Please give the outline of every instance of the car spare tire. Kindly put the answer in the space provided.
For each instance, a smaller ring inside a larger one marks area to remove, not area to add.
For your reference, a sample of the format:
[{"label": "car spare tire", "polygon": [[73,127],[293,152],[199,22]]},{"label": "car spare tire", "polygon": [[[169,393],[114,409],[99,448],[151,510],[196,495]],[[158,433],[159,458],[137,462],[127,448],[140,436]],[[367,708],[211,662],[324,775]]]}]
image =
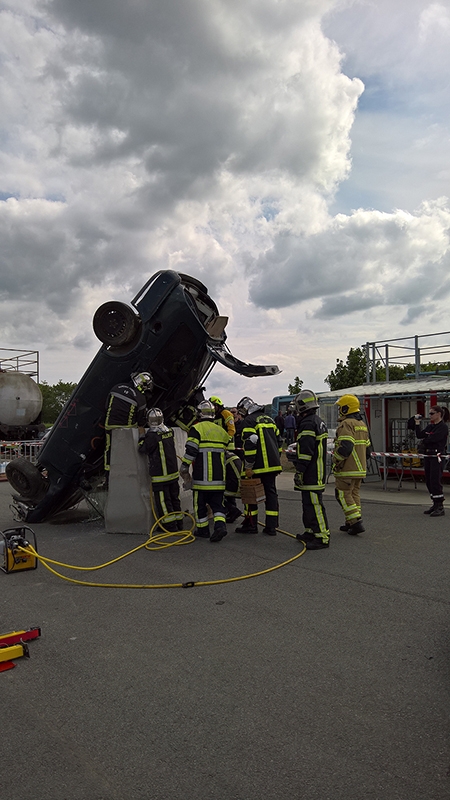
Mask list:
[{"label": "car spare tire", "polygon": [[116,347],[130,343],[137,336],[141,323],[139,316],[135,313],[131,307],[124,303],[117,301],[110,301],[100,306],[94,314],[93,323],[94,332],[99,340],[106,345]]},{"label": "car spare tire", "polygon": [[39,499],[43,497],[48,487],[47,483],[40,472],[37,467],[25,458],[19,458],[9,462],[6,466],[6,476],[13,489],[24,498],[35,500]]}]

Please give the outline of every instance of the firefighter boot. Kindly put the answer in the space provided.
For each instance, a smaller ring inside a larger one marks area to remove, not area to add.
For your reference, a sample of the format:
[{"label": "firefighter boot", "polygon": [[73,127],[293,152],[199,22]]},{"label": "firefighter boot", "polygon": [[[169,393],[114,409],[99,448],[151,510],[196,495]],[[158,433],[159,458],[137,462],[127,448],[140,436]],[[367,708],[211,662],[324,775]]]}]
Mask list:
[{"label": "firefighter boot", "polygon": [[214,526],[214,530],[210,537],[210,541],[212,543],[221,541],[227,534],[227,529],[224,523]]},{"label": "firefighter boot", "polygon": [[329,547],[329,540],[325,541],[320,537],[316,537],[312,531],[306,531],[302,534],[297,534],[296,539],[303,542],[305,545],[307,550],[315,550],[324,549]]},{"label": "firefighter boot", "polygon": [[251,534],[255,534],[258,532],[257,523],[257,518],[252,516],[245,516],[243,521],[241,525],[235,529],[235,532],[240,533]]},{"label": "firefighter boot", "polygon": [[236,507],[238,506],[233,506],[228,508],[226,515],[226,521],[229,525],[230,524],[234,522],[241,516],[241,511]]},{"label": "firefighter boot", "polygon": [[348,528],[347,533],[350,535],[356,535],[365,531],[361,518],[357,519],[355,523]]},{"label": "firefighter boot", "polygon": [[442,500],[439,500],[434,502],[434,506],[432,510],[431,509],[430,517],[436,517],[443,516],[446,514],[445,513]]},{"label": "firefighter boot", "polygon": [[210,534],[209,527],[206,527],[202,528],[196,528],[194,531],[194,536],[197,538],[210,538]]}]

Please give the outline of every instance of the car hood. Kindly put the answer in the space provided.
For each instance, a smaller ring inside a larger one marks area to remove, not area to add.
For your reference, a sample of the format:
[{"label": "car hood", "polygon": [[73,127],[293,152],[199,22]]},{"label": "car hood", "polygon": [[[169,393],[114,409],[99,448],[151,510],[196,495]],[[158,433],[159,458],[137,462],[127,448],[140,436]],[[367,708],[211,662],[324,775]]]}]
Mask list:
[{"label": "car hood", "polygon": [[206,346],[209,353],[216,361],[237,373],[247,377],[267,376],[280,374],[280,369],[275,365],[257,365],[249,364],[238,359],[234,356],[222,344],[207,343]]}]

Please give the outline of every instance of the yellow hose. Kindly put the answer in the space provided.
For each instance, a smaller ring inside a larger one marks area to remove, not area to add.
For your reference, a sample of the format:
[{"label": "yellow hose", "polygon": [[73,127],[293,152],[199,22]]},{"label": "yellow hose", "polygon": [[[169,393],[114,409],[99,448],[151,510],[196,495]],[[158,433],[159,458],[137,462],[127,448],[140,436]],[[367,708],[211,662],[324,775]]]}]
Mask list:
[{"label": "yellow hose", "polygon": [[[31,554],[40,561],[45,568],[58,577],[64,580],[78,585],[94,587],[111,588],[146,589],[171,588],[187,588],[229,583],[260,576],[274,571],[300,558],[306,551],[306,544],[302,541],[303,549],[293,557],[272,567],[256,572],[230,578],[207,581],[190,581],[182,583],[154,584],[134,584],[100,583],[73,579],[58,572],[49,565],[51,564],[61,567],[78,571],[94,571],[107,567],[144,548],[148,550],[160,550],[176,545],[185,545],[195,541],[194,531],[196,523],[194,518],[189,512],[184,512],[185,516],[189,517],[193,523],[190,529],[176,532],[168,531],[164,526],[163,521],[167,514],[156,520],[151,529],[147,541],[118,557],[100,565],[88,567],[70,565],[40,555],[30,543],[26,548],[18,547],[17,549]],[[292,534],[277,527],[279,532],[291,537],[297,538]],[[164,530],[154,536],[154,531],[158,526]],[[153,495],[151,491],[152,510],[155,518],[153,500]]]}]

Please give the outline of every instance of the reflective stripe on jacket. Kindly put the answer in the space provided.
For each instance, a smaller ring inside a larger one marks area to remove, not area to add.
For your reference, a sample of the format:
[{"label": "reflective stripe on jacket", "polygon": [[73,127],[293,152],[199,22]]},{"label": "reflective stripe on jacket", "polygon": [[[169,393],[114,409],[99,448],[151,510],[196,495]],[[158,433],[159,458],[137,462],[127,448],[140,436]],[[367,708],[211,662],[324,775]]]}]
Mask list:
[{"label": "reflective stripe on jacket", "polygon": [[179,475],[177,459],[174,442],[174,434],[172,430],[164,426],[164,429],[156,431],[148,430],[143,438],[139,439],[138,446],[139,452],[148,456],[149,472],[152,478],[152,483],[157,483],[168,482],[178,480]]},{"label": "reflective stripe on jacket", "polygon": [[341,477],[347,477],[364,478],[366,474],[367,449],[370,445],[370,441],[367,427],[360,413],[356,413],[340,420],[336,431],[336,435],[333,458],[333,472]]},{"label": "reflective stripe on jacket", "polygon": [[211,490],[220,491],[225,489],[225,451],[230,439],[228,433],[220,426],[211,421],[205,420],[196,423],[191,427],[186,443],[186,450],[182,462],[188,465],[193,464],[193,490]]},{"label": "reflective stripe on jacket", "polygon": [[299,489],[307,491],[321,491],[325,490],[326,472],[326,451],[328,431],[324,422],[315,412],[300,418],[298,426],[296,471],[302,475],[302,486],[296,485]]},{"label": "reflective stripe on jacket", "polygon": [[146,399],[142,392],[139,392],[132,384],[126,383],[122,383],[114,386],[111,390],[107,401],[107,405],[105,421],[105,428],[110,429],[120,427],[133,427],[137,425],[144,427],[145,423]]},{"label": "reflective stripe on jacket", "polygon": [[281,438],[278,429],[272,418],[259,412],[256,412],[244,418],[244,425],[241,433],[245,457],[245,464],[249,464],[255,474],[282,471],[280,460]]}]

